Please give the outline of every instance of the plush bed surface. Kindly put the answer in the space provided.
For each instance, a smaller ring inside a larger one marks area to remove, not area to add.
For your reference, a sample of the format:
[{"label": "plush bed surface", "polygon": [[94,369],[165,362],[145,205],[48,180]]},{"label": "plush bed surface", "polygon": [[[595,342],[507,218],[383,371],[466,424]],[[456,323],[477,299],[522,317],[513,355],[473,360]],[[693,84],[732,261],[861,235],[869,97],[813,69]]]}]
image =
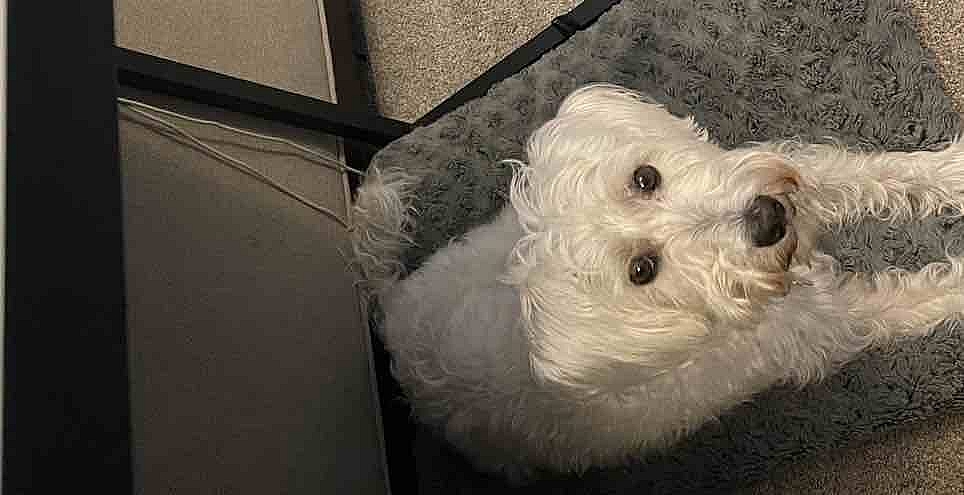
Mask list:
[{"label": "plush bed surface", "polygon": [[[920,47],[911,15],[902,2],[891,0],[646,1],[624,0],[594,24],[519,74],[494,87],[489,94],[390,145],[377,156],[373,165],[384,171],[398,166],[421,178],[410,204],[415,210],[414,245],[401,254],[401,262],[411,271],[436,249],[492,216],[503,204],[511,169],[499,161],[508,158],[524,159],[523,146],[530,131],[551,117],[566,94],[585,83],[600,81],[617,83],[646,93],[676,114],[693,114],[717,142],[729,148],[746,142],[791,137],[820,141],[831,137],[853,147],[890,150],[939,149],[961,131],[961,122],[944,93],[930,54]],[[590,472],[580,478],[546,480],[526,488],[524,492],[623,493],[632,488],[647,493],[723,491],[765,476],[770,470],[805,455],[825,452],[895,426],[953,411],[964,411],[964,333],[950,323],[939,326],[931,336],[871,352],[823,382],[801,390],[773,389],[711,423],[665,455],[651,456],[623,469]],[[949,252],[962,252],[964,221],[943,217],[894,226],[872,221],[849,226],[824,240],[824,248],[841,259],[848,270],[873,271],[889,265],[916,268]],[[472,472],[465,463],[429,433],[420,432],[416,444],[420,488],[426,493],[471,493],[505,489],[499,481]]]}]

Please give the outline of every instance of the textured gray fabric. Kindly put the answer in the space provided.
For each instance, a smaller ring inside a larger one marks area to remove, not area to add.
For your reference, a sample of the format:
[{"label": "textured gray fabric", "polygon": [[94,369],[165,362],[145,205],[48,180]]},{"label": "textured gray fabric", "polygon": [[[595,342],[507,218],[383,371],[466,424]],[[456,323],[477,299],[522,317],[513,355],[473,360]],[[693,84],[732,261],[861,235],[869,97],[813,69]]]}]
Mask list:
[{"label": "textured gray fabric", "polygon": [[[494,87],[488,95],[390,145],[375,158],[378,167],[402,166],[424,178],[413,205],[417,210],[416,245],[405,254],[405,265],[412,270],[437,248],[491,216],[502,205],[511,171],[497,160],[523,157],[525,136],[552,115],[563,97],[578,86],[593,81],[614,82],[645,92],[677,114],[693,114],[724,147],[751,141],[797,136],[809,141],[835,137],[850,146],[892,150],[937,149],[961,131],[961,123],[943,92],[930,56],[922,50],[905,7],[897,0],[794,0],[734,1],[624,0],[596,23],[518,75]],[[582,477],[542,481],[524,489],[526,494],[562,491],[569,493],[659,493],[721,491],[761,477],[777,465],[851,441],[860,435],[949,410],[964,410],[964,334],[945,324],[929,337],[871,352],[828,380],[801,390],[771,389],[709,425],[666,454],[652,456],[624,469],[590,472]],[[850,270],[871,271],[890,264],[913,268],[941,257],[943,251],[962,252],[964,222],[936,217],[922,223],[894,226],[871,221],[847,227],[823,243]],[[423,432],[416,448],[423,493],[510,492],[500,481],[472,473],[465,463],[438,441]]]}]

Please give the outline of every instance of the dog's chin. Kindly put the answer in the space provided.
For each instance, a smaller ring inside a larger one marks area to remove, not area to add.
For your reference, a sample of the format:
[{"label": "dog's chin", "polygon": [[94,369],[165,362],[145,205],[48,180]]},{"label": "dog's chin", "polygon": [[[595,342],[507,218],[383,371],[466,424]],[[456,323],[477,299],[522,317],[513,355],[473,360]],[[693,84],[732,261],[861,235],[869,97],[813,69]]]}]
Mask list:
[{"label": "dog's chin", "polygon": [[789,291],[793,277],[791,270],[798,245],[798,233],[792,224],[788,224],[786,233],[782,239],[771,246],[760,248],[756,247],[750,248],[746,261],[753,270],[753,274],[747,281],[746,289],[751,289],[747,292],[766,298],[786,295]]},{"label": "dog's chin", "polygon": [[787,225],[787,232],[783,239],[775,246],[778,252],[778,257],[781,261],[782,271],[788,271],[793,264],[796,251],[798,244],[798,237],[797,232],[792,223]]},{"label": "dog's chin", "polygon": [[783,193],[772,196],[785,208],[786,216],[789,226],[792,226],[793,222],[796,217],[797,211],[794,202],[791,198],[792,191]]},{"label": "dog's chin", "polygon": [[756,252],[753,258],[756,265],[760,270],[770,273],[783,273],[788,271],[792,267],[798,244],[798,237],[797,232],[792,225],[788,225],[787,230],[783,238],[777,243],[765,248],[753,248]]},{"label": "dog's chin", "polygon": [[778,260],[778,264],[783,272],[788,271],[793,264],[799,240],[798,233],[795,225],[796,213],[796,208],[790,198],[788,193],[774,196],[784,207],[787,217],[787,221],[786,232],[783,238],[777,243],[769,248],[773,250],[773,256]]}]

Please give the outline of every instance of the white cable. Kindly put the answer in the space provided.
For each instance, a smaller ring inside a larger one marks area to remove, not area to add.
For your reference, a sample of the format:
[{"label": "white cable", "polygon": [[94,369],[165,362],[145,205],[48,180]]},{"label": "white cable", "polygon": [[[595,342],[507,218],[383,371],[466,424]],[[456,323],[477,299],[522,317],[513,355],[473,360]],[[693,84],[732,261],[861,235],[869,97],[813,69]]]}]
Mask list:
[{"label": "white cable", "polygon": [[135,100],[122,97],[118,97],[118,101],[123,104],[147,109],[157,113],[200,124],[216,127],[243,135],[269,141],[281,143],[287,145],[319,159],[320,161],[311,160],[324,166],[343,172],[350,172],[365,177],[365,172],[340,163],[322,153],[287,139],[263,134],[235,127],[216,121],[196,118],[154,106]]},{"label": "white cable", "polygon": [[256,178],[286,195],[329,217],[347,229],[351,228],[348,222],[326,207],[319,205],[299,194],[288,189],[284,186],[243,161],[233,157],[202,141],[187,131],[164,119],[130,106],[125,106],[126,111],[135,113],[154,122],[188,140],[193,144],[240,171]]}]

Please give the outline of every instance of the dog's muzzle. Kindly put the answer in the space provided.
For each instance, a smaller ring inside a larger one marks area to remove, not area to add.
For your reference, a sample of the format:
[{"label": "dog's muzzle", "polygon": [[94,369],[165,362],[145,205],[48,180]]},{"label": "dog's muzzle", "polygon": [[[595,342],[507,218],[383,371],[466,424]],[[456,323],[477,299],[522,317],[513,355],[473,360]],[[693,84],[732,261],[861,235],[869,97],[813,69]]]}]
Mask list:
[{"label": "dog's muzzle", "polygon": [[775,197],[766,195],[759,195],[752,201],[744,214],[744,220],[746,224],[750,240],[755,247],[767,247],[776,244],[786,236],[790,218],[787,207]]}]

